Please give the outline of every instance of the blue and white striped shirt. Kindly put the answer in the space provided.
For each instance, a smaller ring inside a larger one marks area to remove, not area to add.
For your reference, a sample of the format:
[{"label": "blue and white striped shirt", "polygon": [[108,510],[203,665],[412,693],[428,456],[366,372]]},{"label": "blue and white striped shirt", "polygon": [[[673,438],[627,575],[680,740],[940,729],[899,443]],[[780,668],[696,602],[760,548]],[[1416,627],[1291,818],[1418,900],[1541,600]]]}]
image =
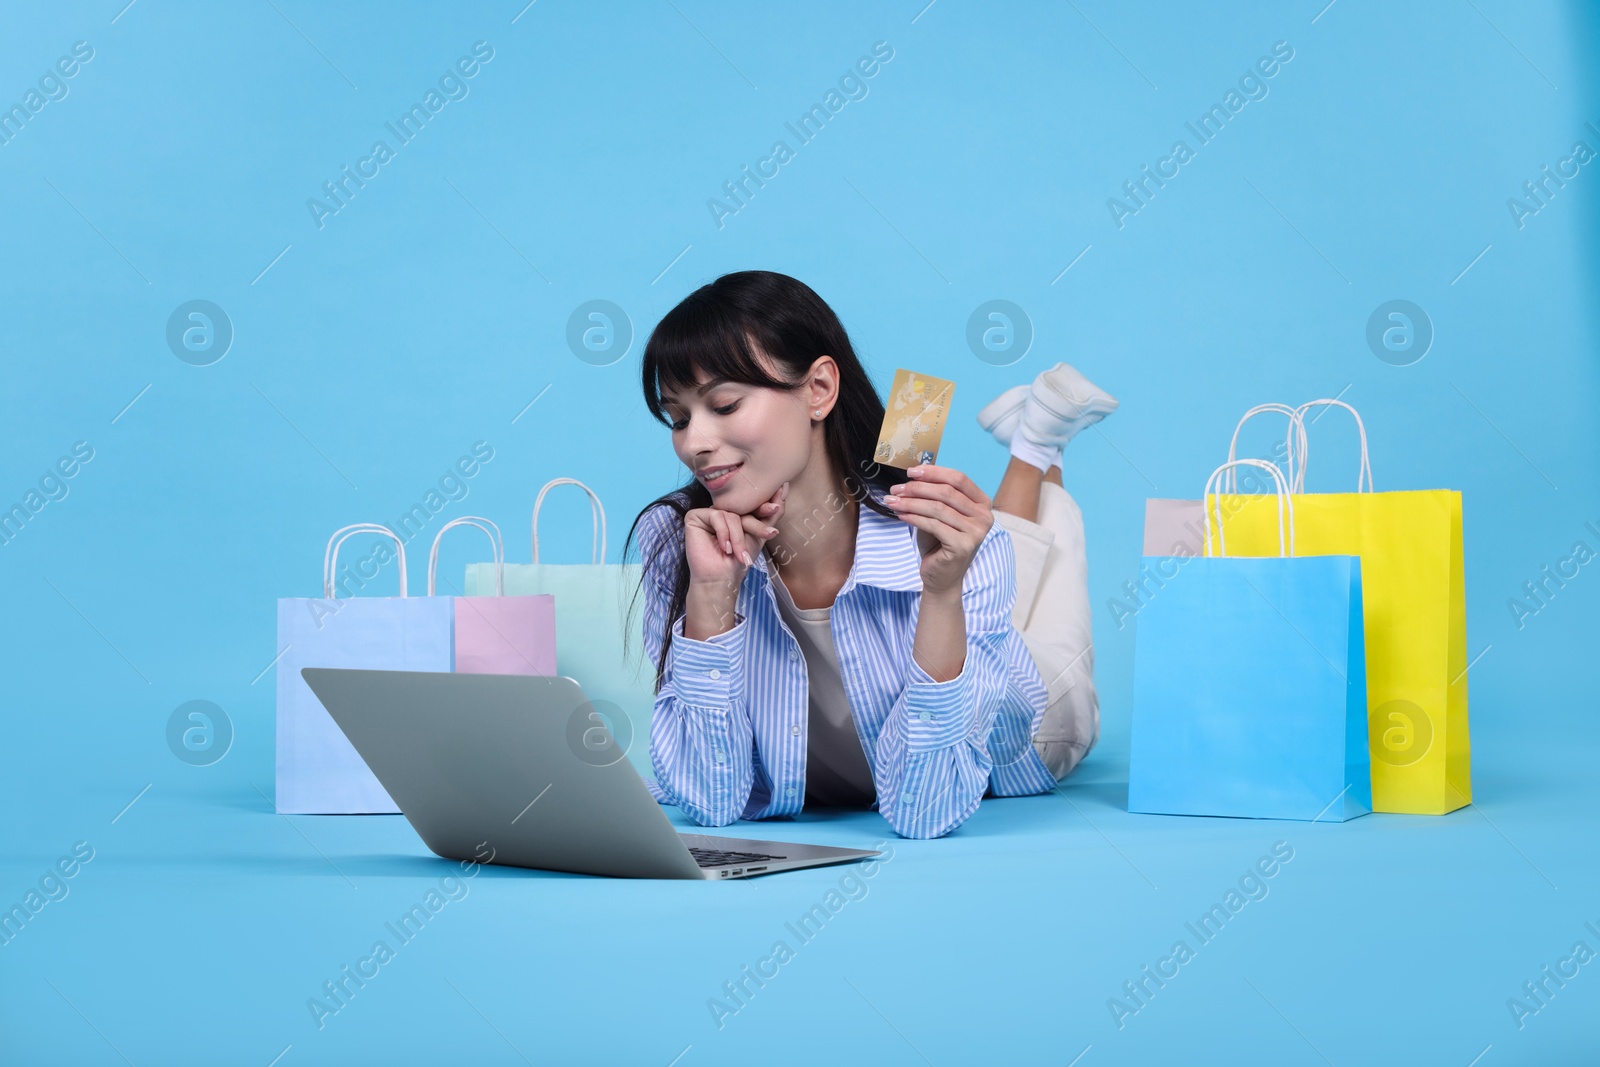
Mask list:
[{"label": "blue and white striped shirt", "polygon": [[[1057,782],[1031,744],[1048,704],[1047,689],[1011,617],[1016,594],[1013,545],[1001,524],[992,525],[962,581],[968,652],[959,675],[937,682],[915,662],[912,651],[922,587],[915,527],[853,503],[859,510],[855,558],[830,614],[843,684],[874,779],[878,809],[901,837],[932,838],[949,833],[974,813],[986,791],[1001,797],[1049,792]],[[779,616],[765,552],[747,570],[736,598],[736,624],[728,631],[701,642],[683,636],[684,617],[675,620],[663,681],[654,701],[650,753],[657,781],[649,785],[658,802],[676,805],[701,826],[798,813],[805,797],[809,681],[798,641]],[[682,522],[671,508],[658,504],[640,522],[646,604],[645,644],[652,666],[659,655],[674,581],[671,567],[683,540]],[[655,568],[649,563],[665,538],[673,539]]]}]

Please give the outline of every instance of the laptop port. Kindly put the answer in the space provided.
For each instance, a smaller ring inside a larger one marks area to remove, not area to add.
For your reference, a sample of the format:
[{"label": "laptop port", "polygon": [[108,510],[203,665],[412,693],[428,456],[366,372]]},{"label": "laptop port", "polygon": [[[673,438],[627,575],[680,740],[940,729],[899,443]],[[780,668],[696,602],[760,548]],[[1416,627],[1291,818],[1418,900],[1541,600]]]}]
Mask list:
[{"label": "laptop port", "polygon": [[755,873],[766,870],[768,869],[764,866],[760,867],[752,867],[747,869],[745,873]]}]

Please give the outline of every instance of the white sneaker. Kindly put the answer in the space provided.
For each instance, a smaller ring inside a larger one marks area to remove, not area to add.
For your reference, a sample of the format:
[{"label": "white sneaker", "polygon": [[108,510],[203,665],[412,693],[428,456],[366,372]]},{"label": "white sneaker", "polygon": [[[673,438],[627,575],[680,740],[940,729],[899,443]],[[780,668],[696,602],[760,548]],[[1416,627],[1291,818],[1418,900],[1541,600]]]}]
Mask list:
[{"label": "white sneaker", "polygon": [[1069,364],[1060,362],[1037,376],[1024,399],[1022,418],[1014,430],[1010,448],[1012,455],[1045,471],[1051,466],[1060,464],[1062,452],[1068,442],[1081,430],[1095,423],[1117,409],[1119,402],[1090,382]]},{"label": "white sneaker", "polygon": [[981,428],[991,433],[998,442],[1009,448],[1014,433],[1022,418],[1023,409],[1030,387],[1026,385],[1019,385],[1007,389],[978,412],[977,420]]},{"label": "white sneaker", "polygon": [[1079,432],[1117,410],[1120,403],[1087,379],[1070,364],[1059,362],[1035,378],[1025,399],[1022,423],[1026,435],[1036,443],[1063,446]]}]

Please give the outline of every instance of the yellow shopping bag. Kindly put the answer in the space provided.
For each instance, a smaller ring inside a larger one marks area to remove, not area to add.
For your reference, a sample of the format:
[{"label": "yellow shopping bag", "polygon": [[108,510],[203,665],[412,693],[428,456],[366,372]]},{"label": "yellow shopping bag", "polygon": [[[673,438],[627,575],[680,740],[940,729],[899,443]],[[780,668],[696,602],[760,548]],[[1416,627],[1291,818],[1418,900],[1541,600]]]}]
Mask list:
[{"label": "yellow shopping bag", "polygon": [[[1357,411],[1342,401],[1323,399],[1299,406],[1294,417],[1299,420],[1310,407],[1334,405],[1351,410],[1361,434],[1361,468],[1354,493],[1305,494],[1305,445],[1298,472],[1291,471],[1299,552],[1306,555],[1349,554],[1361,556],[1366,638],[1369,731],[1373,811],[1441,815],[1471,802],[1461,493],[1447,490],[1374,492],[1364,426]],[[1225,494],[1206,498],[1224,514],[1220,534],[1231,555],[1267,556],[1278,554],[1277,515],[1271,497]]]}]

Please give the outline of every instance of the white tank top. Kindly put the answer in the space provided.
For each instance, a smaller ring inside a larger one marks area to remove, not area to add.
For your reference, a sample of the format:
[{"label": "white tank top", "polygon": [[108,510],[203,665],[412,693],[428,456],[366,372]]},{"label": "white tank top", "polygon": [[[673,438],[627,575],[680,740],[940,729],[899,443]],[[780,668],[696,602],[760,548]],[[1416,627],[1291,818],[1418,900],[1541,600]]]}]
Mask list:
[{"label": "white tank top", "polygon": [[803,609],[797,607],[787,589],[772,568],[772,585],[781,616],[795,635],[808,668],[808,722],[805,805],[869,808],[875,799],[875,786],[844,689],[830,622],[831,608]]}]

